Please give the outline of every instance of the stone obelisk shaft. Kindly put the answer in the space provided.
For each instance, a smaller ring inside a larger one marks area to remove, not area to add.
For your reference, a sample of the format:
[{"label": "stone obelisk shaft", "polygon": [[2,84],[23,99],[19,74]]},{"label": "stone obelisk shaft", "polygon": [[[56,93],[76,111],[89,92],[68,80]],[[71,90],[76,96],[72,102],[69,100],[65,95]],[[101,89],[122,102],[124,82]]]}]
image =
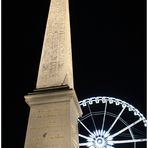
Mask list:
[{"label": "stone obelisk shaft", "polygon": [[69,7],[68,0],[51,0],[50,9],[48,16],[45,34],[43,46],[42,53],[39,70],[36,88],[57,87],[61,86],[66,85],[70,88],[73,88],[73,82],[72,61],[71,45],[70,30],[69,9]]}]

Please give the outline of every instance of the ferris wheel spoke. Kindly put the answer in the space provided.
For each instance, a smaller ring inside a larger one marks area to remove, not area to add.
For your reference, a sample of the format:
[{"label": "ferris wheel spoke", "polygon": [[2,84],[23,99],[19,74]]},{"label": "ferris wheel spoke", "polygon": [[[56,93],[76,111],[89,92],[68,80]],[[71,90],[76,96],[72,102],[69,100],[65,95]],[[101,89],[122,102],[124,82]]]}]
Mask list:
[{"label": "ferris wheel spoke", "polygon": [[102,126],[102,130],[103,132],[105,120],[107,107],[107,102],[106,100],[105,106],[103,119]]},{"label": "ferris wheel spoke", "polygon": [[96,136],[83,124],[78,118],[78,122],[89,132],[92,136]]},{"label": "ferris wheel spoke", "polygon": [[131,143],[140,142],[144,142],[148,140],[146,139],[132,139],[130,140],[122,140],[110,141],[110,142],[114,144],[118,144]]},{"label": "ferris wheel spoke", "polygon": [[80,134],[79,133],[79,137],[83,138],[89,141],[93,141],[93,139],[84,135]]},{"label": "ferris wheel spoke", "polygon": [[91,117],[95,130],[97,130],[96,125],[94,120],[93,115],[90,108],[89,103],[88,104],[88,108],[91,115]]},{"label": "ferris wheel spoke", "polygon": [[122,133],[128,129],[139,123],[141,120],[142,122],[142,119],[138,119],[138,120],[134,122],[126,127],[117,132],[112,135],[108,136],[111,137],[112,137],[112,138],[117,136],[118,135]]},{"label": "ferris wheel spoke", "polygon": [[107,148],[115,148],[115,147],[108,145]]},{"label": "ferris wheel spoke", "polygon": [[116,118],[110,127],[107,132],[109,133],[116,123],[125,109],[127,107],[124,107]]},{"label": "ferris wheel spoke", "polygon": [[88,142],[84,143],[79,143],[79,146],[89,146],[89,147],[93,145],[93,143],[91,142]]}]

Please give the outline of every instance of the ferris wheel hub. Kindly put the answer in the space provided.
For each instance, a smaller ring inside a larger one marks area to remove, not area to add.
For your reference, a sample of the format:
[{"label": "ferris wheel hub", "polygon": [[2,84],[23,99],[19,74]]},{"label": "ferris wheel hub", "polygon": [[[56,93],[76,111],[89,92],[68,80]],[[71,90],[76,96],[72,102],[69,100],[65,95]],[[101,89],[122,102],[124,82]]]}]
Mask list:
[{"label": "ferris wheel hub", "polygon": [[105,139],[102,137],[98,137],[97,139],[96,137],[95,144],[98,148],[103,148],[106,144]]},{"label": "ferris wheel hub", "polygon": [[88,143],[87,147],[92,148],[107,148],[112,145],[114,145],[109,141],[114,139],[111,137],[110,138],[110,134],[104,130],[97,130],[93,132],[92,132],[91,136],[90,134],[87,141]]}]

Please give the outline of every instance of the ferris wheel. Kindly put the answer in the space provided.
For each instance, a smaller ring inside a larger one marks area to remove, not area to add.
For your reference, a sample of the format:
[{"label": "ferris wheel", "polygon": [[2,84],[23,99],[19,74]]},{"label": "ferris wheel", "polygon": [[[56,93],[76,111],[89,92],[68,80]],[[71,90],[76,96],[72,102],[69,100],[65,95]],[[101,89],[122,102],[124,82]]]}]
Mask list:
[{"label": "ferris wheel", "polygon": [[85,99],[79,102],[83,112],[83,116],[78,119],[79,135],[79,144],[80,148],[142,148],[146,147],[146,131],[147,123],[146,119],[143,114],[140,113],[140,111],[130,104],[117,98],[101,96],[97,96],[99,97],[94,97]]}]

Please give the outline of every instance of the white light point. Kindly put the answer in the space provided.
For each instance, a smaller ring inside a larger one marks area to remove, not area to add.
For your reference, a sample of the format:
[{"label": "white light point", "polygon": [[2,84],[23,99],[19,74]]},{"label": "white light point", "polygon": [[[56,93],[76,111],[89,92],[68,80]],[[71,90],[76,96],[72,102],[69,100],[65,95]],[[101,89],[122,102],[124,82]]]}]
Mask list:
[{"label": "white light point", "polygon": [[[93,132],[93,136],[92,134],[90,135],[86,138],[84,138],[88,141],[85,143],[80,143],[79,146],[85,146],[89,148],[114,148],[113,145],[113,141],[112,143],[113,138],[111,137],[109,133],[104,130],[97,130]],[[83,138],[82,134],[81,136],[80,134],[79,136]]]}]

